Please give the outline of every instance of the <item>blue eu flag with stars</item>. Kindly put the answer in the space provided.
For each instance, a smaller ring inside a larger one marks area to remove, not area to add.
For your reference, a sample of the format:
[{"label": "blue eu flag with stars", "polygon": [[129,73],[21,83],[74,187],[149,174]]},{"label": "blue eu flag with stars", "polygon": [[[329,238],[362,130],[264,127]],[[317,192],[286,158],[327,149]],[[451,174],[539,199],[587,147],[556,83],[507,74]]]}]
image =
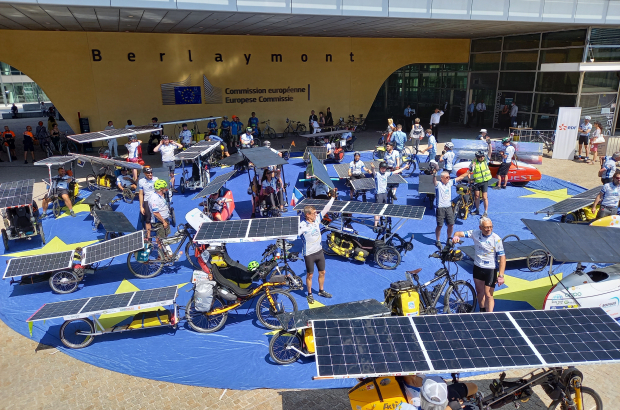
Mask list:
[{"label": "blue eu flag with stars", "polygon": [[201,95],[201,86],[191,86],[189,87],[174,87],[175,99],[175,104],[202,104]]}]

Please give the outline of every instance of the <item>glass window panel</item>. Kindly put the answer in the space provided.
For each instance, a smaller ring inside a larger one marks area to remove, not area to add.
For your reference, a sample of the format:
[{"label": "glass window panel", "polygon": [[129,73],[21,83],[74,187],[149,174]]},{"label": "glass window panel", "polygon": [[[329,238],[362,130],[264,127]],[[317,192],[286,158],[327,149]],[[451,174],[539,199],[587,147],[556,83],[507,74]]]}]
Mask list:
[{"label": "glass window panel", "polygon": [[466,64],[443,64],[443,69],[446,71],[467,71],[468,69],[468,65]]},{"label": "glass window panel", "polygon": [[497,51],[501,50],[502,41],[501,37],[496,38],[490,38],[471,40],[471,51],[474,52]]},{"label": "glass window panel", "polygon": [[484,89],[491,90],[495,91],[497,87],[497,83],[498,73],[471,73],[471,89]]},{"label": "glass window panel", "polygon": [[504,38],[504,45],[503,43],[504,50],[532,49],[536,49],[539,48],[540,40],[540,34],[527,34],[529,35],[512,36],[508,36]]},{"label": "glass window panel", "polygon": [[539,130],[555,130],[557,122],[557,116],[546,114],[541,114],[539,115],[533,115],[533,121],[532,128]]},{"label": "glass window panel", "polygon": [[538,51],[532,51],[528,52],[517,52],[503,53],[501,70],[536,70],[538,58]]},{"label": "glass window panel", "polygon": [[419,102],[424,103],[432,103],[437,104],[440,102],[441,94],[441,90],[439,89],[425,88],[421,88],[419,94]]},{"label": "glass window panel", "polygon": [[535,97],[534,111],[538,113],[545,113],[557,115],[560,107],[574,107],[576,103],[577,95],[551,94],[543,94],[537,93]]},{"label": "glass window panel", "polygon": [[605,92],[617,92],[619,84],[620,72],[585,72],[582,88],[582,93]]},{"label": "glass window panel", "polygon": [[388,77],[388,85],[389,87],[393,87],[400,86],[402,83],[402,79],[401,72],[398,71],[393,73]]},{"label": "glass window panel", "polygon": [[420,73],[420,87],[437,88],[441,88],[441,77],[439,73],[427,73],[424,72]]},{"label": "glass window panel", "polygon": [[484,71],[499,70],[500,57],[500,53],[488,53],[486,54],[472,54],[470,60],[470,71]]},{"label": "glass window panel", "polygon": [[[418,89],[416,88],[412,88],[410,89],[406,89],[404,94],[404,98],[405,104],[406,105],[410,103],[416,103],[418,100]],[[414,108],[416,107],[411,107]]]},{"label": "glass window panel", "polygon": [[612,105],[615,105],[617,93],[607,93],[605,94],[600,94],[582,95],[580,101],[580,106],[586,109],[595,109],[593,110],[589,110],[586,114],[582,113],[582,115],[601,115],[601,108],[613,108]]},{"label": "glass window panel", "polygon": [[543,92],[577,93],[580,73],[578,72],[547,72],[538,74],[538,81],[536,91]]},{"label": "glass window panel", "polygon": [[533,93],[523,93],[505,92],[501,92],[500,103],[502,106],[507,103],[506,99],[512,99],[518,107],[519,112],[531,112],[531,106],[533,95]]},{"label": "glass window panel", "polygon": [[500,74],[500,80],[499,89],[502,90],[529,91],[533,91],[534,87],[536,72],[506,72]]},{"label": "glass window panel", "polygon": [[3,62],[0,62],[0,75],[10,75],[11,73],[11,67],[7,64]]},{"label": "glass window panel", "polygon": [[611,47],[609,48],[593,48],[591,49],[595,62],[603,62],[620,61],[620,47]]},{"label": "glass window panel", "polygon": [[440,64],[421,64],[420,67],[420,71],[427,71],[436,72],[441,71],[442,67],[442,65]]},{"label": "glass window panel", "polygon": [[557,32],[543,33],[542,38],[542,48],[564,47],[584,45],[587,31],[586,29],[579,29],[581,30],[576,30]]},{"label": "glass window panel", "polygon": [[560,63],[581,62],[583,58],[583,48],[570,48],[566,49],[545,50],[541,51],[540,63]]}]

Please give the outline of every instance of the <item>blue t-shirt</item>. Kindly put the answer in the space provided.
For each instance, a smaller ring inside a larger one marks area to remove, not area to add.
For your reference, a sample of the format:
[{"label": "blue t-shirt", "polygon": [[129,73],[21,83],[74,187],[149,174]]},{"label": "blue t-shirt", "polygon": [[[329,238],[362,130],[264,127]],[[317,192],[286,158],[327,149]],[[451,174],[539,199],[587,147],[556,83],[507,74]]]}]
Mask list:
[{"label": "blue t-shirt", "polygon": [[233,135],[237,135],[238,123],[233,121],[232,123],[231,121],[231,134]]},{"label": "blue t-shirt", "polygon": [[231,123],[229,121],[225,120],[223,122],[222,120],[221,127],[222,129],[226,129],[230,127]]},{"label": "blue t-shirt", "polygon": [[208,129],[217,129],[217,122],[214,120],[210,121],[209,120],[208,126],[207,124]]},{"label": "blue t-shirt", "polygon": [[387,171],[383,174],[380,172],[376,172],[375,174],[376,188],[376,194],[382,194],[387,193],[387,182],[388,178],[394,173]]},{"label": "blue t-shirt", "polygon": [[260,120],[256,117],[250,117],[248,121],[249,126],[252,127],[258,127],[259,121]]},{"label": "blue t-shirt", "polygon": [[398,151],[402,151],[404,147],[407,137],[405,133],[401,131],[397,131],[392,134],[392,141],[396,144],[396,148]]},{"label": "blue t-shirt", "polygon": [[604,175],[603,174],[603,178],[612,178],[616,170],[616,161],[612,159],[614,158],[611,156],[605,156],[604,160],[603,167],[606,171]]},{"label": "blue t-shirt", "polygon": [[612,182],[610,183],[604,184],[600,192],[602,195],[601,206],[612,207],[617,207],[620,200],[620,185],[616,185]]},{"label": "blue t-shirt", "polygon": [[581,124],[580,127],[584,132],[581,132],[580,135],[587,136],[589,137],[592,129],[592,124],[590,123],[589,122],[586,126],[585,122]]},{"label": "blue t-shirt", "polygon": [[428,150],[430,158],[430,160],[434,160],[436,155],[436,153],[437,143],[435,138],[432,134],[429,136],[428,143]]}]

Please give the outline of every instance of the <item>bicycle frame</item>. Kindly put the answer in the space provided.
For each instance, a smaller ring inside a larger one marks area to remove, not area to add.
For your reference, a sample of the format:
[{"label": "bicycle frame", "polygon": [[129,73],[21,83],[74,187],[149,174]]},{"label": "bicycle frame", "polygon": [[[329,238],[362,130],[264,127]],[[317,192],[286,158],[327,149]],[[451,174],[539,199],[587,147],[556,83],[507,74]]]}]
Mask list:
[{"label": "bicycle frame", "polygon": [[[414,275],[414,278],[419,288],[420,300],[425,310],[429,308],[435,308],[440,298],[444,293],[446,286],[452,284],[451,278],[448,271],[444,266],[435,272],[435,278],[421,285],[419,281]],[[440,286],[439,290],[435,296],[434,299],[430,300],[431,293],[427,289],[427,287],[436,282],[437,282],[443,279],[443,281]],[[438,273],[443,271],[442,275],[438,277]]]},{"label": "bicycle frame", "polygon": [[225,313],[240,306],[246,302],[254,298],[264,290],[267,295],[271,308],[277,311],[277,306],[274,300],[271,295],[269,288],[274,287],[278,287],[282,285],[281,283],[266,282],[262,284],[253,290],[249,295],[243,297],[238,297],[236,302],[232,304],[224,306],[223,308],[215,309],[205,313],[205,315],[209,316],[213,316]]}]

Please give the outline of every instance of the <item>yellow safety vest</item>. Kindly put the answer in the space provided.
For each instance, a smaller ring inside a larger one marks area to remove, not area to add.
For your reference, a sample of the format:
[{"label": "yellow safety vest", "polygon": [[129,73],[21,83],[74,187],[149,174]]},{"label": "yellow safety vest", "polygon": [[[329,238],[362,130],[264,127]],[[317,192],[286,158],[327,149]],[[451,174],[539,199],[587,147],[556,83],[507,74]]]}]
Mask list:
[{"label": "yellow safety vest", "polygon": [[492,178],[491,174],[486,161],[481,162],[475,161],[474,164],[473,177],[475,183],[480,183],[488,181]]}]

